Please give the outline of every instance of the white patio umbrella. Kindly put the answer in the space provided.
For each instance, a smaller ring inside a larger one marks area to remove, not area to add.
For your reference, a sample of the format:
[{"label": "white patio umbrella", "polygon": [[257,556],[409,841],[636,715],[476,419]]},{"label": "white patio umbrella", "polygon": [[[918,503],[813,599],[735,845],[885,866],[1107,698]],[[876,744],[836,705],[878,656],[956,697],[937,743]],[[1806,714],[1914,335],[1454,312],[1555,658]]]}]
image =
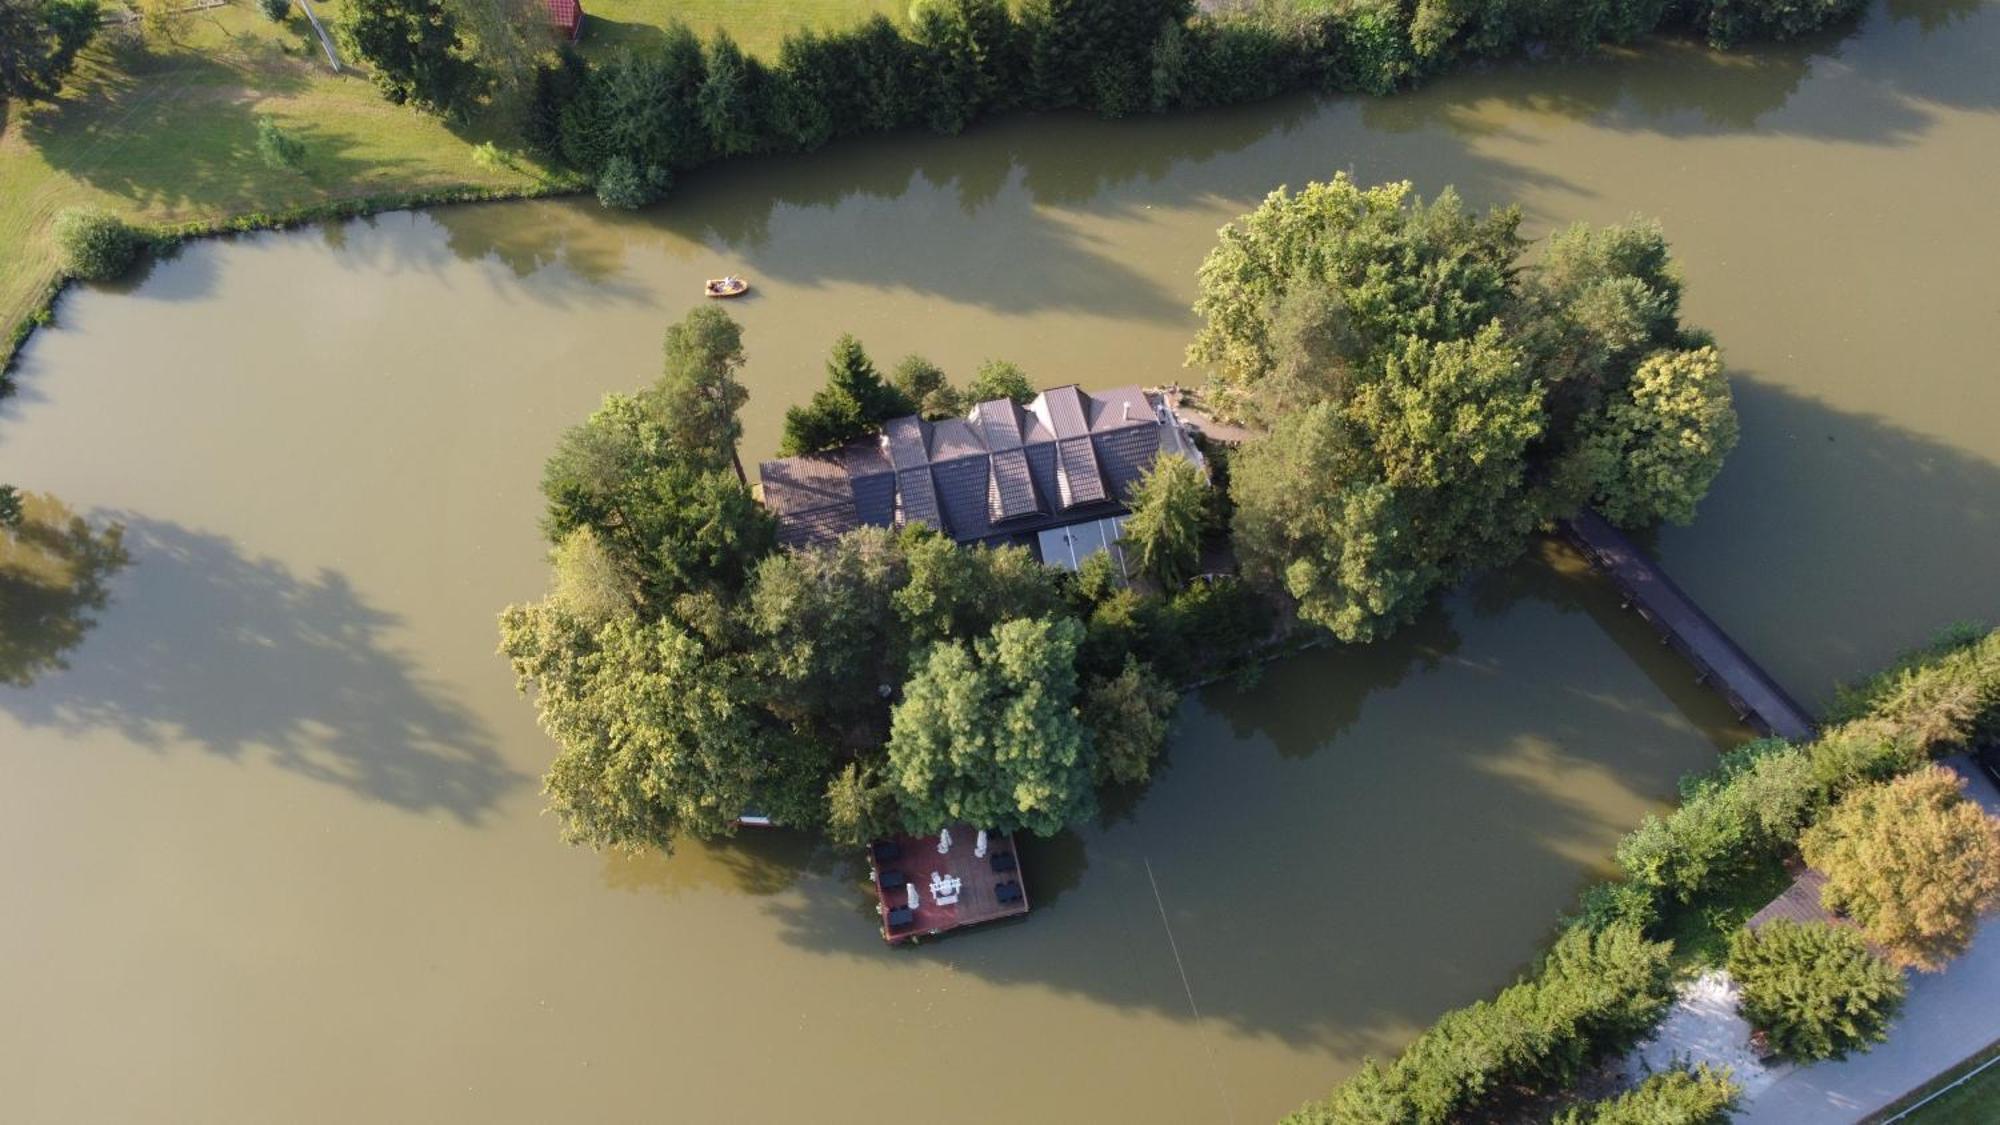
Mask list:
[{"label": "white patio umbrella", "polygon": [[988,843],[988,832],[982,828],[977,834],[974,853],[976,858],[983,858],[987,855]]},{"label": "white patio umbrella", "polygon": [[940,830],[937,850],[940,855],[948,854],[952,846],[952,840],[949,828]]},{"label": "white patio umbrella", "polygon": [[920,908],[920,901],[918,889],[915,883],[908,883],[906,887],[908,898],[908,907],[913,910]]}]

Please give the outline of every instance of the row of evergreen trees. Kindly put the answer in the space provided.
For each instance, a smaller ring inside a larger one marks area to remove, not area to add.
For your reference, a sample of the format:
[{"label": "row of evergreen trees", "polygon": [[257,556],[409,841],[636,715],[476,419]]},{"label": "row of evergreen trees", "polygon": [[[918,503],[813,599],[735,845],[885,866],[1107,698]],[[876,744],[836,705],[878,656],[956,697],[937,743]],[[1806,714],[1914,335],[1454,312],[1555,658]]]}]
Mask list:
[{"label": "row of evergreen trees", "polygon": [[1790,38],[1858,10],[1860,0],[1597,0],[1552,4],[1536,0],[1263,0],[1219,12],[1194,14],[1189,0],[1027,0],[1015,10],[1003,0],[919,0],[906,27],[879,15],[845,32],[800,31],[784,41],[775,66],[746,53],[723,31],[704,43],[682,24],[670,23],[659,46],[592,65],[570,51],[536,70],[523,133],[537,152],[592,177],[607,205],[637,207],[662,195],[676,174],[714,159],[756,152],[812,150],[840,136],[918,126],[950,134],[997,110],[1087,108],[1106,116],[1237,103],[1296,89],[1384,94],[1460,62],[1541,49],[1575,52],[1630,40],[1668,24],[1691,26],[1723,46],[1755,38]]}]

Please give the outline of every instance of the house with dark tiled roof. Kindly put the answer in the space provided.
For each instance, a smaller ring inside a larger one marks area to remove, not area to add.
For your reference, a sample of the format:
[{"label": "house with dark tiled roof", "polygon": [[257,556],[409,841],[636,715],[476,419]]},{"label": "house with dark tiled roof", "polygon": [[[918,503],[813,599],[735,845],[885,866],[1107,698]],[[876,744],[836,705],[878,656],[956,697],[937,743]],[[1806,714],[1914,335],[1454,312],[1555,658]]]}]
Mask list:
[{"label": "house with dark tiled roof", "polygon": [[1045,390],[1025,406],[1004,398],[977,404],[964,419],[928,421],[913,415],[889,420],[878,436],[831,452],[764,462],[760,467],[763,502],[777,515],[780,542],[793,548],[826,541],[859,526],[898,528],[912,522],[925,523],[965,545],[1018,543],[1033,546],[1046,564],[1072,567],[1098,549],[1115,553],[1130,489],[1161,453],[1176,453],[1203,462],[1186,427],[1164,399],[1134,386],[1093,393],[1072,385]]}]

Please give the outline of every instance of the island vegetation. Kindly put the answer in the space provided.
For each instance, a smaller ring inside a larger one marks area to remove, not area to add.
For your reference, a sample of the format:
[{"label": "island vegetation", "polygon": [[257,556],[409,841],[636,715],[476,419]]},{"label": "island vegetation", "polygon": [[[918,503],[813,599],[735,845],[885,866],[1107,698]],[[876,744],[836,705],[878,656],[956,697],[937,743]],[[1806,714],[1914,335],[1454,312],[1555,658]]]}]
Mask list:
[{"label": "island vegetation", "polygon": [[[822,544],[780,552],[772,518],[751,495],[739,462],[742,334],[723,310],[700,308],[667,332],[662,377],[639,393],[614,395],[561,440],[543,476],[554,574],[549,597],[503,616],[503,649],[562,749],[547,788],[572,840],[603,846],[669,848],[675,836],[728,834],[745,809],[854,842],[897,829],[926,834],[951,823],[1048,835],[1091,817],[1098,786],[1147,778],[1182,688],[1325,636],[1358,643],[1385,635],[1470,571],[1517,557],[1537,530],[1591,502],[1631,523],[1688,517],[1735,437],[1735,419],[1714,346],[1678,321],[1679,287],[1659,228],[1645,223],[1559,232],[1530,267],[1513,210],[1474,217],[1449,193],[1424,203],[1403,184],[1363,190],[1343,177],[1272,199],[1223,235],[1201,273],[1203,330],[1190,355],[1215,370],[1213,398],[1272,429],[1228,456],[1219,490],[1188,459],[1159,456],[1130,492],[1124,546],[1144,580],[1128,585],[1101,554],[1073,574],[1041,565],[1025,547],[965,548],[917,522],[899,532],[865,526]],[[857,338],[834,342],[823,387],[786,413],[783,450],[803,454],[865,438],[894,416],[1033,394],[1025,373],[988,360],[963,392],[922,356],[905,357],[886,380]],[[1206,553],[1241,559],[1244,574],[1192,583]]]}]

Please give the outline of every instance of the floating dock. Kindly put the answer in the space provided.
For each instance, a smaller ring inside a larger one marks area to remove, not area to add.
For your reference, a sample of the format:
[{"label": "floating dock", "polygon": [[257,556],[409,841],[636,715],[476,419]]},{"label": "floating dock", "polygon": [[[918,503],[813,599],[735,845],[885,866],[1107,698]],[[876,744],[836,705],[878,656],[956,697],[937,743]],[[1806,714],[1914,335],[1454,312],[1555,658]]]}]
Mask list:
[{"label": "floating dock", "polygon": [[989,833],[984,856],[977,854],[978,831],[968,826],[947,828],[948,845],[940,852],[940,836],[897,835],[869,845],[871,879],[877,893],[883,938],[894,945],[1028,913],[1030,905],[1014,841],[1011,834]]}]

